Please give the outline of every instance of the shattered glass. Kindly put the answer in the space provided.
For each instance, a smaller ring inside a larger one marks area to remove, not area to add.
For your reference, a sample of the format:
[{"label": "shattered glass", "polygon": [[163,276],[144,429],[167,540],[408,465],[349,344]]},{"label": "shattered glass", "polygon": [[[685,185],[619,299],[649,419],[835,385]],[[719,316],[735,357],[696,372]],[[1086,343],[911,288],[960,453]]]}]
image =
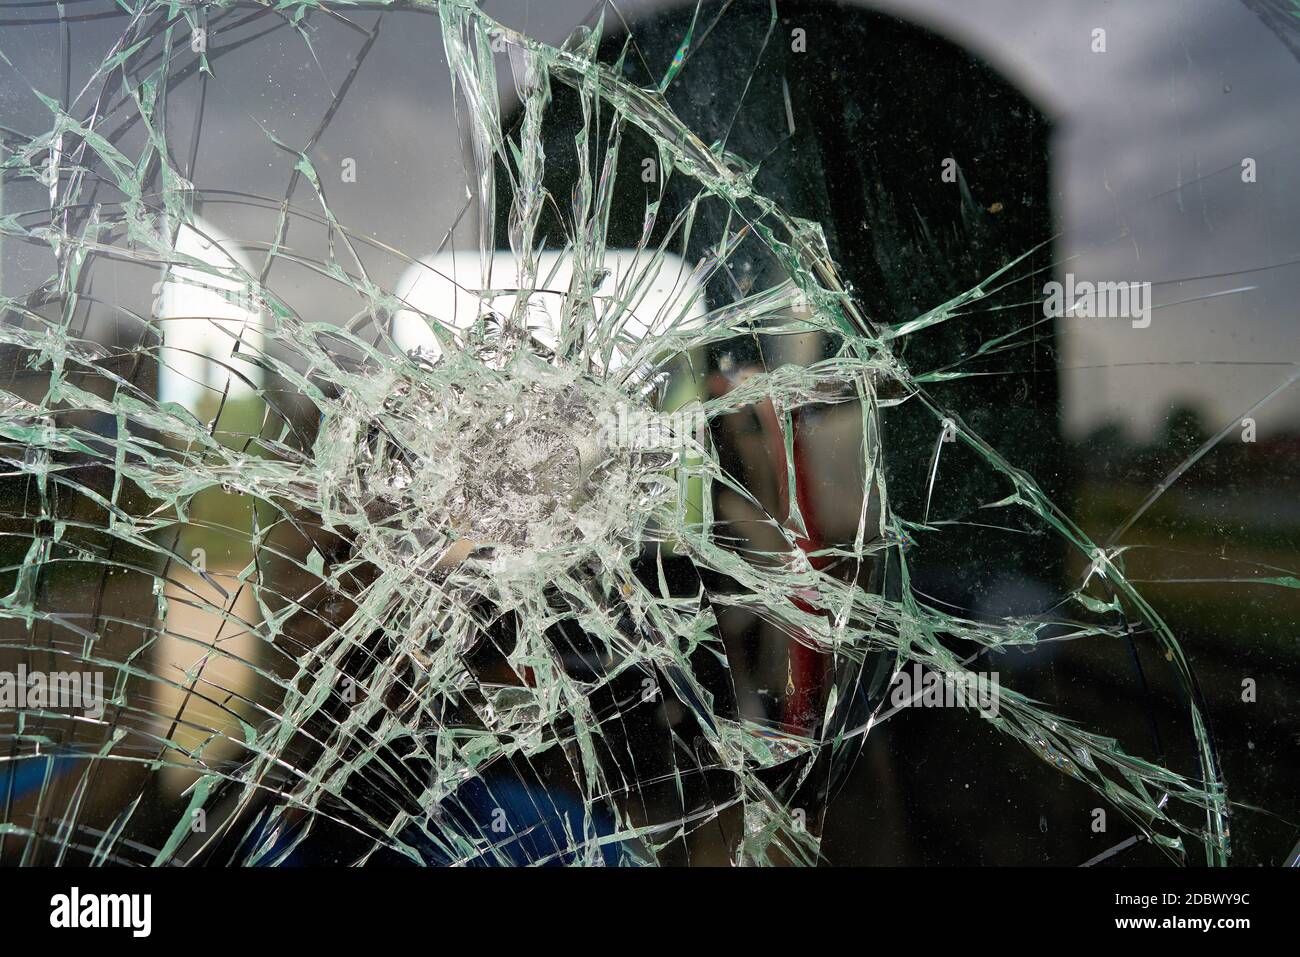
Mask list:
[{"label": "shattered glass", "polygon": [[[1050,118],[974,54],[890,14],[839,3],[603,3],[592,9],[452,0],[32,2],[0,9],[0,357],[0,671],[23,678],[0,686],[0,862],[8,864],[814,864],[832,862],[1281,863],[1296,841],[1295,418],[1264,418],[1297,380],[1294,356],[1238,363],[1229,355],[1163,352],[1129,363],[1045,309],[1048,283],[1089,260],[1098,280],[1127,280],[1138,230],[1061,230]],[[1186,407],[1156,410],[1159,441],[1064,425],[1068,401],[1132,365],[1191,381],[1248,371],[1208,431]],[[1264,287],[1252,270],[1294,271],[1295,233],[1277,225],[1268,256],[1136,267],[1155,284],[1154,328]],[[1223,213],[1240,168],[1179,170],[1161,207],[1205,222]],[[1296,41],[1288,5],[1230,4],[1283,57]],[[1296,186],[1294,130],[1268,152],[1274,198]],[[1277,455],[1247,462],[1242,422],[1259,417]],[[1148,348],[1139,319],[1111,326],[1123,351]],[[1271,314],[1287,305],[1277,285],[1251,308]],[[80,698],[55,700],[75,674]]]}]

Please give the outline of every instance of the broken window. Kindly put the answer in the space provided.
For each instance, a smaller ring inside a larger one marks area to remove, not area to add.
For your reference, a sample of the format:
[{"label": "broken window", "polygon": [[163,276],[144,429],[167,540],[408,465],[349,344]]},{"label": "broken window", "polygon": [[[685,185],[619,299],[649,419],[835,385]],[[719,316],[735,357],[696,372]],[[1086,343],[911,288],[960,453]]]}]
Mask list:
[{"label": "broken window", "polygon": [[[1139,33],[1166,65],[1166,12],[1064,15],[1047,30],[1070,54],[998,49],[989,23],[926,2],[908,19],[853,3],[530,4],[132,1],[10,4],[1,14],[0,280],[0,551],[0,862],[18,864],[356,864],[1281,863],[1295,844],[1294,544],[1295,362],[1280,324],[1293,276],[1296,141],[1283,134],[1166,154],[1104,141],[1142,125],[1098,115],[1080,77],[1113,91],[1116,36]],[[1276,129],[1297,67],[1292,34],[1271,4],[1219,4],[1237,87],[1203,64],[1173,67],[1174,117],[1232,115],[1222,96]],[[994,3],[993,26],[1014,25],[1012,6]],[[1225,250],[1220,234],[1271,237]]]}]

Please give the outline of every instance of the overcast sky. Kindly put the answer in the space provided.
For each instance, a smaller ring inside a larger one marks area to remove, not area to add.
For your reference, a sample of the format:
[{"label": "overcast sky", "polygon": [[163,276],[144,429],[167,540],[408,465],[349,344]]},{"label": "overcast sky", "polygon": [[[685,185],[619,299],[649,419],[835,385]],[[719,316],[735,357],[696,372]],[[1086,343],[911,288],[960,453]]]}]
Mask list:
[{"label": "overcast sky", "polygon": [[[1119,418],[1139,436],[1158,424],[1174,401],[1198,402],[1213,422],[1223,425],[1294,374],[1300,354],[1300,265],[1280,265],[1300,257],[1300,63],[1241,0],[1130,0],[1126,2],[991,0],[882,0],[868,5],[913,20],[976,52],[1023,89],[1056,123],[1052,170],[1058,202],[1060,274],[1153,282],[1156,309],[1151,327],[1137,330],[1124,321],[1065,321],[1062,382],[1067,427],[1076,433],[1108,418]],[[416,259],[432,251],[464,198],[462,158],[451,115],[450,85],[435,16],[391,13],[338,114],[311,155],[326,170],[350,156],[358,165],[358,189],[330,189],[329,202],[339,220]],[[195,182],[216,199],[202,213],[235,239],[266,239],[275,214],[220,202],[220,189],[282,197],[292,171],[292,157],[272,145],[265,132],[299,146],[311,136],[365,36],[337,24],[315,21],[311,33],[314,58],[299,35],[283,29],[216,58],[207,93]],[[28,133],[50,128],[49,114],[28,87],[59,93],[56,26],[0,29],[0,45],[15,67],[0,66],[0,122]],[[590,0],[487,1],[487,10],[550,41],[558,41],[593,8]],[[298,310],[337,321],[359,306],[286,266],[272,278]],[[122,31],[124,19],[79,22],[74,32],[74,93]],[[4,244],[6,294],[50,273],[48,256]],[[190,80],[170,95],[168,136],[186,154],[197,99]],[[1300,429],[1300,385],[1256,415],[1261,430]],[[392,289],[404,267],[399,257],[365,253],[373,280]],[[294,247],[309,255],[324,251],[327,235],[295,227]],[[11,186],[4,211],[30,206],[35,194]],[[621,4],[628,19],[653,14],[654,1]],[[1241,182],[1241,160],[1256,159],[1257,183]],[[313,194],[302,185],[294,202],[319,210]],[[1106,53],[1091,51],[1095,28],[1106,30]],[[131,284],[114,275],[115,295]],[[1248,291],[1173,304],[1246,287]]]}]

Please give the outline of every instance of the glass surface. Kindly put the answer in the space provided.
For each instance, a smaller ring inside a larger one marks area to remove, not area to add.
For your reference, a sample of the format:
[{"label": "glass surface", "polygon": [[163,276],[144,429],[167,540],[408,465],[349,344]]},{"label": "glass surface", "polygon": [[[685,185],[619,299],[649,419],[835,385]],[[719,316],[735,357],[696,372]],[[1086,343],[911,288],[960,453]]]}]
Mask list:
[{"label": "glass surface", "polygon": [[1300,7],[1285,0],[1039,4],[996,0],[657,2],[164,3],[30,1],[0,8],[0,864],[1102,864],[1279,865],[1294,859],[1300,810],[1297,302],[1300,279]]}]

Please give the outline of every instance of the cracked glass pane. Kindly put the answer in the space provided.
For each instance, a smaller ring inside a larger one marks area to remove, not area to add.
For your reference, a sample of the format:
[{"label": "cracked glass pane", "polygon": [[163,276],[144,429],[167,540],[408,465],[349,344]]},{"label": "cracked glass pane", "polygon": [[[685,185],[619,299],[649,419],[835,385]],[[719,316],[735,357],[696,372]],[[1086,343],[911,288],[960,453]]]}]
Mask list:
[{"label": "cracked glass pane", "polygon": [[1216,0],[1199,20],[1176,3],[1039,10],[1008,3],[664,2],[41,2],[0,8],[0,795],[0,863],[18,865],[1284,864],[1297,844],[1296,469],[1300,433],[1295,328],[1297,7],[1285,2]]}]

